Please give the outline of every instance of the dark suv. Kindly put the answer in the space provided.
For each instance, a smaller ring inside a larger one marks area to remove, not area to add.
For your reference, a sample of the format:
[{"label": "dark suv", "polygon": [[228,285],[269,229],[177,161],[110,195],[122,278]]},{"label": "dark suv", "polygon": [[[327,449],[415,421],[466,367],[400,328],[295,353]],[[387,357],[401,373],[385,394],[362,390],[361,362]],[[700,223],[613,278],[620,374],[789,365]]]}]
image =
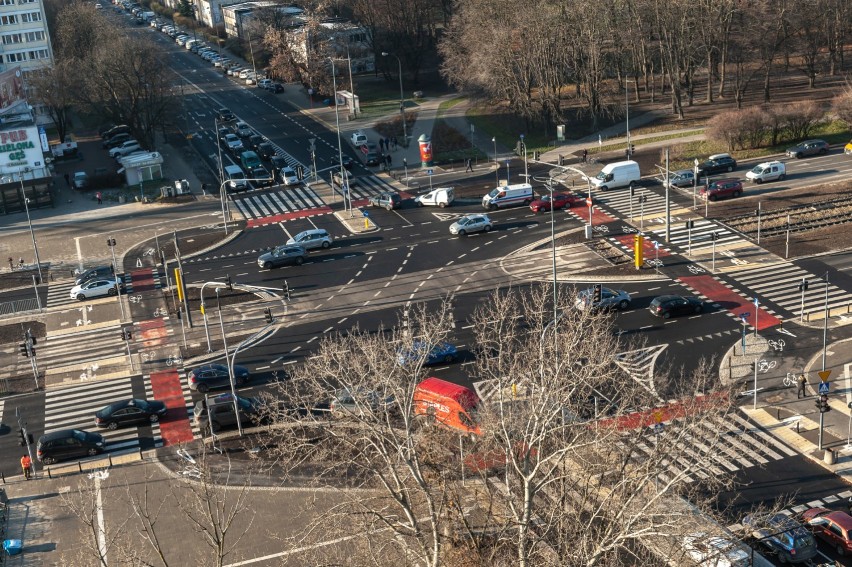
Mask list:
[{"label": "dark suv", "polygon": [[712,201],[722,198],[733,197],[737,197],[741,195],[743,190],[742,184],[740,180],[731,178],[732,179],[722,179],[714,181],[701,189],[701,196]]},{"label": "dark suv", "polygon": [[88,269],[76,275],[75,281],[75,285],[79,285],[90,280],[106,278],[111,279],[114,273],[113,266],[99,266]]},{"label": "dark suv", "polygon": [[387,192],[376,195],[369,198],[369,205],[376,207],[382,207],[388,210],[391,210],[399,207],[401,203],[401,199],[398,193]]},{"label": "dark suv", "polygon": [[52,464],[61,460],[71,459],[76,457],[93,456],[103,452],[105,445],[103,435],[74,429],[67,429],[52,432],[41,436],[37,444],[37,459],[44,464]]},{"label": "dark suv", "polygon": [[269,141],[265,141],[258,144],[256,150],[257,154],[264,160],[271,160],[272,157],[276,155],[274,147]]},{"label": "dark suv", "polygon": [[728,172],[732,172],[737,166],[735,159],[728,154],[717,154],[709,157],[709,159],[698,166],[700,176],[706,176],[719,173]]},{"label": "dark suv", "polygon": [[217,117],[219,121],[224,122],[229,122],[235,120],[235,116],[232,111],[226,108],[220,108],[217,112]]},{"label": "dark suv", "polygon": [[742,523],[751,534],[769,549],[776,553],[781,563],[803,563],[816,556],[818,551],[815,539],[809,531],[794,519],[779,513],[768,518],[764,518],[753,516],[747,516],[743,519]]},{"label": "dark suv", "polygon": [[826,155],[829,150],[829,144],[823,140],[817,139],[812,140],[807,140],[797,145],[786,150],[786,156],[794,158],[800,158],[815,155]]},{"label": "dark suv", "polygon": [[[230,386],[230,381],[228,367],[220,364],[211,364],[198,367],[188,373],[188,380],[190,389],[203,393],[207,392],[210,388],[221,388]],[[234,376],[234,381],[236,386],[243,386],[250,380],[250,374],[247,368],[237,365],[233,366]]]},{"label": "dark suv", "polygon": [[258,425],[262,414],[262,406],[258,399],[236,397],[236,413],[234,399],[230,392],[197,402],[193,410],[193,421],[206,434],[215,433],[224,428],[236,427],[238,413],[240,422],[243,427]]}]

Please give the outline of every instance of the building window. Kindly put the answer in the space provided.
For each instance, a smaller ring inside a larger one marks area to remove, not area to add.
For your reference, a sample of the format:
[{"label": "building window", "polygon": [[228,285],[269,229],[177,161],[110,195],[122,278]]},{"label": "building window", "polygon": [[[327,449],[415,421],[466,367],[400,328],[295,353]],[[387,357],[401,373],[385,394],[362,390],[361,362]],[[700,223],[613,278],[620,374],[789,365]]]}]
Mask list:
[{"label": "building window", "polygon": [[23,51],[18,53],[7,53],[7,62],[10,63],[18,62],[22,62],[26,61],[26,55]]},{"label": "building window", "polygon": [[6,34],[2,36],[2,41],[3,45],[8,45],[22,42],[22,36],[18,32],[14,34]]},{"label": "building window", "polygon": [[15,0],[0,0],[0,6],[6,6],[13,5],[15,4]]},{"label": "building window", "polygon": [[33,12],[31,13],[26,13],[22,14],[22,19],[21,17],[22,22],[26,23],[35,22],[41,21],[41,14],[38,12]]},{"label": "building window", "polygon": [[39,50],[28,51],[30,61],[31,60],[35,60],[44,59],[48,58],[48,51],[45,49],[41,49]]},{"label": "building window", "polygon": [[18,3],[21,4],[35,3],[39,0],[19,0]]},{"label": "building window", "polygon": [[42,31],[37,31],[35,32],[27,32],[25,35],[25,41],[28,42],[45,41],[45,33]]},{"label": "building window", "polygon": [[18,23],[18,19],[17,15],[11,14],[13,15],[6,15],[0,16],[0,25],[13,25]]}]

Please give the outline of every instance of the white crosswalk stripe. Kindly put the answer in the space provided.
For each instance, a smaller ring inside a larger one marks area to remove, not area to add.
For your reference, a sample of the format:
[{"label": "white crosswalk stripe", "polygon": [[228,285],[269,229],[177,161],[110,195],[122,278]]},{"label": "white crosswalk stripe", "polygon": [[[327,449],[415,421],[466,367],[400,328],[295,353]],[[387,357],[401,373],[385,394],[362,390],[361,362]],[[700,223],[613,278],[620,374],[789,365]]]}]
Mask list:
[{"label": "white crosswalk stripe", "polygon": [[[664,197],[640,187],[635,188],[635,196],[632,197],[632,215],[636,217],[659,214],[664,216],[666,208],[666,201]],[[629,189],[619,189],[605,192],[599,190],[594,196],[595,201],[608,207],[619,213],[622,217],[629,218],[631,211],[631,198]],[[646,202],[639,204],[639,197],[646,197]]]},{"label": "white crosswalk stripe", "polygon": [[148,424],[142,428],[130,426],[113,430],[96,428],[94,421],[94,413],[113,402],[134,398],[131,378],[124,377],[114,380],[87,382],[73,387],[56,390],[50,390],[45,393],[45,433],[66,429],[80,429],[88,431],[97,431],[103,435],[106,441],[106,451],[111,452],[139,449],[141,434],[148,435],[146,429],[150,427],[154,445],[158,446],[162,444],[160,434],[159,424]]},{"label": "white crosswalk stripe", "polygon": [[262,218],[279,214],[316,208],[324,206],[324,202],[313,189],[305,186],[286,188],[267,192],[250,192],[246,194],[232,197],[234,203],[245,218],[250,219]]},{"label": "white crosswalk stripe", "polygon": [[69,294],[75,284],[73,279],[59,280],[51,282],[48,288],[45,308],[49,308],[77,304],[78,300],[71,298]]},{"label": "white crosswalk stripe", "polygon": [[[126,346],[121,337],[120,324],[89,330],[82,326],[78,332],[59,335],[48,335],[37,347],[37,361],[41,370],[79,365],[82,370],[106,359],[126,357]],[[81,343],[85,343],[85,348],[81,348]]]},{"label": "white crosswalk stripe", "polygon": [[[793,316],[805,315],[816,312],[821,314],[825,308],[826,286],[820,277],[791,263],[781,262],[757,268],[730,272],[726,275],[737,284],[748,289],[761,300],[770,301]],[[849,292],[838,288],[829,282],[828,289],[828,309],[847,306],[852,302]],[[804,292],[804,309],[802,305],[802,294],[798,287],[804,278],[809,284],[808,290]]]},{"label": "white crosswalk stripe", "polygon": [[[678,248],[685,254],[691,250],[693,253],[704,250],[710,250],[713,246],[712,236],[714,232],[717,236],[716,243],[717,247],[738,242],[746,242],[742,236],[715,222],[704,219],[695,220],[692,230],[686,228],[685,223],[673,223],[671,227],[671,237],[670,246]],[[653,228],[647,231],[657,236],[661,241],[665,241],[666,232],[664,227],[659,228]]]},{"label": "white crosswalk stripe", "polygon": [[385,192],[396,192],[397,188],[380,177],[373,175],[355,177],[351,180],[350,185],[353,199],[366,199],[372,196]]}]

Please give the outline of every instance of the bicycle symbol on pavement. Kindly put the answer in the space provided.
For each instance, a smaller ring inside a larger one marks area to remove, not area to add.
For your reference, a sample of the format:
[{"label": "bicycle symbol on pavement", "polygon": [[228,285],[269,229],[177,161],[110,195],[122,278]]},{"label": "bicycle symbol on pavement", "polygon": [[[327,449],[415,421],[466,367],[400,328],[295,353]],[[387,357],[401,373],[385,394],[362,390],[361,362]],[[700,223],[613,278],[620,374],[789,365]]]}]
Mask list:
[{"label": "bicycle symbol on pavement", "polygon": [[143,362],[149,362],[153,360],[156,353],[154,352],[142,352],[141,351],[140,356]]},{"label": "bicycle symbol on pavement", "polygon": [[603,225],[597,225],[599,226],[594,226],[593,229],[596,232],[603,233],[607,233],[609,232],[609,228],[607,226]]},{"label": "bicycle symbol on pavement", "polygon": [[167,317],[168,315],[168,309],[159,307],[154,310],[153,315],[155,317]]},{"label": "bicycle symbol on pavement", "polygon": [[650,266],[656,267],[660,267],[664,266],[664,264],[662,260],[654,259],[646,259],[645,262]]},{"label": "bicycle symbol on pavement", "polygon": [[636,228],[625,225],[622,225],[621,228],[622,233],[629,234],[639,232]]},{"label": "bicycle symbol on pavement", "polygon": [[143,256],[153,256],[155,251],[155,249],[153,248],[148,248],[143,252]]},{"label": "bicycle symbol on pavement", "polygon": [[786,376],[782,381],[782,385],[785,387],[791,387],[797,384],[798,380],[801,375],[794,372],[787,372]]},{"label": "bicycle symbol on pavement", "polygon": [[778,352],[783,352],[784,347],[786,342],[782,339],[778,339],[776,340],[768,340],[768,345],[774,350]]},{"label": "bicycle symbol on pavement", "polygon": [[690,264],[688,267],[688,271],[693,274],[699,274],[704,273],[707,271],[705,269],[700,266],[694,264]]},{"label": "bicycle symbol on pavement", "polygon": [[128,297],[128,300],[132,303],[141,303],[142,299],[143,299],[141,295],[135,295],[137,296],[132,296]]},{"label": "bicycle symbol on pavement", "polygon": [[180,366],[182,363],[182,358],[178,355],[170,355],[167,359],[166,363],[168,367],[169,366]]},{"label": "bicycle symbol on pavement", "polygon": [[771,369],[775,368],[777,365],[777,361],[773,360],[769,361],[762,359],[758,363],[758,373],[767,373]]}]

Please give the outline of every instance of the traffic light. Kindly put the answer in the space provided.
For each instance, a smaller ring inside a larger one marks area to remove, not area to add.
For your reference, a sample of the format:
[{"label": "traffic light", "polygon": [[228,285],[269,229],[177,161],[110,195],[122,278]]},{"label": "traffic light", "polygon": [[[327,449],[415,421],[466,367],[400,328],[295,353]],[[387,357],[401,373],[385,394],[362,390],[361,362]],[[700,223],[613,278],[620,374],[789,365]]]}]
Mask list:
[{"label": "traffic light", "polygon": [[129,328],[123,328],[122,331],[122,340],[123,340],[127,341],[132,340],[132,330]]},{"label": "traffic light", "polygon": [[634,144],[630,144],[630,155],[632,156],[634,154],[635,150],[635,146]]},{"label": "traffic light", "polygon": [[831,408],[828,403],[828,397],[826,394],[822,394],[817,398],[816,402],[816,406],[820,413],[825,413],[831,410]]},{"label": "traffic light", "polygon": [[116,244],[116,240],[113,238],[108,238],[107,241],[107,246],[110,247],[114,247]]},{"label": "traffic light", "polygon": [[602,284],[595,284],[593,287],[593,303],[598,303],[601,301],[602,297]]},{"label": "traffic light", "polygon": [[27,343],[20,343],[19,348],[21,355],[25,357],[30,357],[29,350]]},{"label": "traffic light", "polygon": [[267,324],[271,324],[273,321],[273,319],[270,308],[265,308],[264,313],[265,320]]},{"label": "traffic light", "polygon": [[630,157],[630,151],[628,147],[626,150],[625,148],[625,157],[628,158]]},{"label": "traffic light", "polygon": [[533,160],[535,161],[539,161],[540,159],[540,152],[538,151],[534,151],[533,154]]}]

